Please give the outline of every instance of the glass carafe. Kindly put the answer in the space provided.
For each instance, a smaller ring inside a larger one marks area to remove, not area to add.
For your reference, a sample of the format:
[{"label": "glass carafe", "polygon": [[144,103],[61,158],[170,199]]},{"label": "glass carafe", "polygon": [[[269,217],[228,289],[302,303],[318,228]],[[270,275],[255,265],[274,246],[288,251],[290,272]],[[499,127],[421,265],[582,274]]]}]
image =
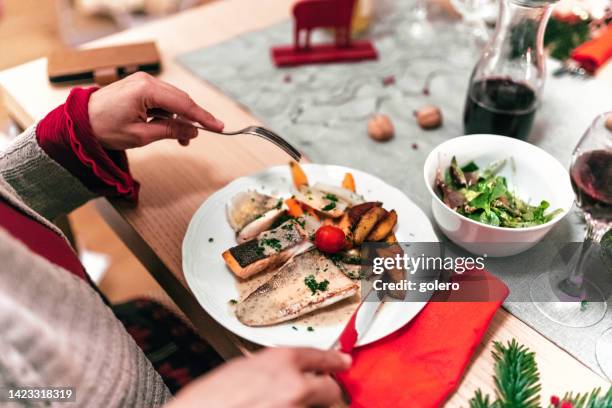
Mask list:
[{"label": "glass carafe", "polygon": [[540,99],[546,76],[543,42],[544,32],[554,4],[556,0],[500,0],[500,10],[494,35],[486,46],[471,75],[464,113],[464,126],[466,134],[487,133],[509,136],[525,140],[529,135]]}]

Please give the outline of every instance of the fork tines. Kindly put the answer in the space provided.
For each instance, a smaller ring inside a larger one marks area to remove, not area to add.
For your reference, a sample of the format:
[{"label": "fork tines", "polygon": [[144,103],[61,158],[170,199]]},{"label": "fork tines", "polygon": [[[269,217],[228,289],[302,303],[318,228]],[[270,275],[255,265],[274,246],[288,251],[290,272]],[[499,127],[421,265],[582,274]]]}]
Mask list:
[{"label": "fork tines", "polygon": [[254,133],[256,133],[260,136],[265,138],[271,141],[281,148],[291,156],[294,160],[299,161],[301,158],[301,153],[285,140],[270,130],[259,126],[253,128]]}]

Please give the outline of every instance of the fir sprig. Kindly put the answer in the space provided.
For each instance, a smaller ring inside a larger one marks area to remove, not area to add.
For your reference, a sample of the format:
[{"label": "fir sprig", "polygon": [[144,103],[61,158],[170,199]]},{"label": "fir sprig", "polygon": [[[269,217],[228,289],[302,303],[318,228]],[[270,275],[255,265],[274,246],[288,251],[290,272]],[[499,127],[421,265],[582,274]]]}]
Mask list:
[{"label": "fir sprig", "polygon": [[535,354],[514,339],[505,346],[497,341],[494,346],[493,356],[496,362],[495,367],[496,374],[494,378],[497,390],[497,395],[500,407],[507,407],[538,408],[539,404],[541,387],[539,383],[539,374],[537,364],[535,360]]},{"label": "fir sprig", "polygon": [[[558,405],[559,406],[565,402],[569,402],[572,408],[612,408],[612,387],[610,387],[606,393],[602,395],[600,388],[595,389],[589,393],[580,394],[580,393],[575,394],[571,392],[565,394]],[[551,404],[549,408],[557,408],[555,405]]]},{"label": "fir sprig", "polygon": [[[489,395],[484,395],[480,389],[476,391],[475,395],[469,402],[470,408],[540,408],[540,393],[541,389],[539,373],[534,353],[514,339],[505,345],[500,342],[495,342],[492,354],[495,361],[495,373],[494,380],[496,388],[496,401],[491,401]],[[561,398],[552,396],[549,408],[612,408],[612,386],[604,395],[599,387],[589,393],[579,394],[567,393]]]},{"label": "fir sprig", "polygon": [[470,407],[471,408],[495,408],[497,405],[492,403],[488,400],[490,399],[489,395],[483,395],[482,391],[479,389],[475,392],[475,396],[469,401]]}]

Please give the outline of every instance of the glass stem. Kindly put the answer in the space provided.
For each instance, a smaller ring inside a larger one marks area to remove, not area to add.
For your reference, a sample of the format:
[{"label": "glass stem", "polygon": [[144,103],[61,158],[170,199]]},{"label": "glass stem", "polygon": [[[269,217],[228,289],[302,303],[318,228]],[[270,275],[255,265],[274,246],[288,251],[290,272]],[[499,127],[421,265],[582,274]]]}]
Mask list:
[{"label": "glass stem", "polygon": [[583,297],[584,274],[585,274],[584,266],[587,256],[586,256],[594,242],[594,229],[591,222],[587,222],[587,229],[584,241],[582,243],[578,260],[569,277],[561,282],[559,286],[561,290],[572,297],[581,298]]}]

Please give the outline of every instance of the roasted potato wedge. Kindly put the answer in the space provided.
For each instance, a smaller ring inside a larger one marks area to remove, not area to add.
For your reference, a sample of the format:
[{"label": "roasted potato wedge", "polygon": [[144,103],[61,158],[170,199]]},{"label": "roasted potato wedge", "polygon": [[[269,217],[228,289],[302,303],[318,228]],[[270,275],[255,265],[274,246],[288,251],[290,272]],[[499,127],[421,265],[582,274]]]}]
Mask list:
[{"label": "roasted potato wedge", "polygon": [[350,222],[348,213],[346,213],[341,217],[336,226],[341,229],[344,233],[346,238],[346,242],[345,246],[347,250],[353,247],[353,239],[352,226]]},{"label": "roasted potato wedge", "polygon": [[381,207],[383,203],[377,202],[368,202],[360,204],[350,208],[348,212],[349,220],[351,226],[355,226],[357,224],[364,214],[368,212],[371,208],[376,207]]},{"label": "roasted potato wedge", "polygon": [[384,242],[389,244],[393,244],[398,242],[396,237],[394,233],[392,232],[385,237]]},{"label": "roasted potato wedge", "polygon": [[370,233],[375,227],[378,222],[386,215],[386,211],[382,207],[378,206],[374,206],[362,216],[355,227],[353,231],[353,238],[354,244],[358,245],[362,244]]},{"label": "roasted potato wedge", "polygon": [[380,221],[370,233],[367,238],[367,241],[374,242],[383,240],[384,238],[388,236],[395,226],[397,222],[397,214],[394,209],[389,212],[386,212],[386,216],[380,220]]}]

